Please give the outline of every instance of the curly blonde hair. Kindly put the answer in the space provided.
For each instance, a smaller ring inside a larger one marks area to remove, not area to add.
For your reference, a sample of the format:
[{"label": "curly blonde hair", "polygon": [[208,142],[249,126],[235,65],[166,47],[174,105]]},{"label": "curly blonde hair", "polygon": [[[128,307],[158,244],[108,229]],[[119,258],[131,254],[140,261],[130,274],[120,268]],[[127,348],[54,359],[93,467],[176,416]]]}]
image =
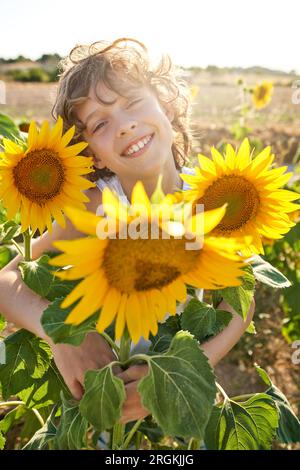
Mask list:
[{"label": "curly blonde hair", "polygon": [[[76,130],[72,144],[82,140],[82,133],[86,128],[76,115],[76,106],[83,103],[87,98],[92,87],[96,90],[97,85],[100,81],[118,94],[122,96],[122,85],[131,82],[134,86],[145,85],[154,91],[161,105],[167,104],[172,106],[174,117],[172,124],[175,136],[172,147],[172,151],[177,170],[184,165],[191,146],[190,117],[190,97],[189,88],[184,80],[180,76],[180,69],[174,67],[169,55],[163,55],[160,62],[155,68],[151,67],[147,49],[143,43],[131,38],[120,38],[111,43],[99,41],[89,45],[78,45],[72,49],[69,55],[58,64],[61,72],[56,100],[52,110],[52,115],[55,120],[60,116],[64,119],[64,132],[75,124]],[[101,170],[95,168],[95,171],[90,179],[94,180],[114,175],[112,171],[106,168]]]}]

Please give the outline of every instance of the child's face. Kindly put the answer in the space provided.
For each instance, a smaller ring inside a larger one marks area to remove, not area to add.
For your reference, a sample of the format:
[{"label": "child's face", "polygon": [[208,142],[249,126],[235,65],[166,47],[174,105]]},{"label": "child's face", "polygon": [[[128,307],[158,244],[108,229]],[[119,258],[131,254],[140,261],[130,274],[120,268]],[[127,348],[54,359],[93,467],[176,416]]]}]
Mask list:
[{"label": "child's face", "polygon": [[162,108],[157,98],[151,90],[145,86],[129,87],[126,91],[126,97],[120,95],[106,87],[103,83],[99,82],[97,89],[97,95],[104,101],[113,103],[108,105],[102,104],[97,98],[94,91],[91,91],[86,102],[78,107],[77,116],[87,127],[83,134],[84,139],[88,142],[90,148],[94,154],[94,163],[97,168],[108,168],[118,175],[135,179],[150,175],[159,174],[169,159],[173,159],[171,148],[174,137],[171,122],[173,118],[172,111],[167,111]]}]

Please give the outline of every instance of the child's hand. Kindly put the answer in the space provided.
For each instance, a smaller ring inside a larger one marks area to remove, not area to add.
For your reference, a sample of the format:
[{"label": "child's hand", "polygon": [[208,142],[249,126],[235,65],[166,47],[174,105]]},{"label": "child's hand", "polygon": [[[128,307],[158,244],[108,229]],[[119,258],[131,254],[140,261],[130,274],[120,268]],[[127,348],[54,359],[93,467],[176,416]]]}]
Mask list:
[{"label": "child's hand", "polygon": [[141,405],[141,399],[140,395],[137,390],[137,385],[141,378],[148,374],[148,365],[135,365],[130,367],[126,370],[116,375],[123,380],[125,384],[126,393],[127,397],[123,405],[122,415],[120,420],[124,425],[128,422],[137,420],[145,417],[151,413]]},{"label": "child's hand", "polygon": [[[84,390],[83,386],[84,382],[84,375],[87,370],[100,369],[116,359],[116,357],[107,342],[96,332],[87,333],[85,340],[78,346],[74,346],[66,344],[50,344],[56,365],[73,396],[76,400],[80,400],[83,396]],[[121,368],[115,366],[113,370],[115,374],[121,372]]]}]

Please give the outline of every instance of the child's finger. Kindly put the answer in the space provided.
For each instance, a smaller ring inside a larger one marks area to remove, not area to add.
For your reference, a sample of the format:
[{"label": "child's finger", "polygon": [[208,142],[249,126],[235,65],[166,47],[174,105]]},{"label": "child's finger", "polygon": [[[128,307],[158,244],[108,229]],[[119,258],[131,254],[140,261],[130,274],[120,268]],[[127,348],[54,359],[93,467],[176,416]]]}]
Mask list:
[{"label": "child's finger", "polygon": [[134,365],[117,375],[120,378],[126,383],[141,379],[143,377],[148,374],[148,365]]},{"label": "child's finger", "polygon": [[83,396],[84,390],[81,384],[76,380],[75,381],[69,384],[68,387],[73,396],[75,400],[81,400],[82,396]]},{"label": "child's finger", "polygon": [[143,406],[141,402],[141,398],[138,392],[137,387],[138,382],[131,382],[125,386],[126,392],[126,399],[123,405],[122,414],[120,421],[121,423],[125,424],[131,421],[135,421],[139,419],[144,418],[151,413],[145,408]]}]

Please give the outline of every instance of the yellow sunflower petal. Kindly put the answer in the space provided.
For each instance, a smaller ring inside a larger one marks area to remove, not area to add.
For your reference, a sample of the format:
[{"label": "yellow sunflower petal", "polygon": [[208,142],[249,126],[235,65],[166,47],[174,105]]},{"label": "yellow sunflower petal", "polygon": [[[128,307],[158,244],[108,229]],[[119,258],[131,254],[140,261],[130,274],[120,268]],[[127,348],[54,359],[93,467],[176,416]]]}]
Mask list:
[{"label": "yellow sunflower petal", "polygon": [[21,154],[23,153],[23,149],[20,146],[6,138],[3,138],[3,140],[4,148],[5,152],[12,154]]},{"label": "yellow sunflower petal", "polygon": [[125,314],[128,331],[134,343],[137,344],[142,335],[141,315],[140,306],[138,301],[138,297],[136,293],[133,293],[129,295],[126,306]]},{"label": "yellow sunflower petal", "polygon": [[38,134],[37,127],[35,121],[31,121],[29,128],[28,137],[28,146],[30,150],[32,147],[36,147],[38,139]]}]

